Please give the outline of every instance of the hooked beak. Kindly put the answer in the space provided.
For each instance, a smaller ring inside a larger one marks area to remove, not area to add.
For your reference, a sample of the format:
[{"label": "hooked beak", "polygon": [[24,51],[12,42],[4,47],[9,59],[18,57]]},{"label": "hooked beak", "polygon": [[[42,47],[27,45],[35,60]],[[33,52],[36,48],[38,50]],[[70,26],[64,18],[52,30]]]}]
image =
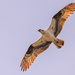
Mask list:
[{"label": "hooked beak", "polygon": [[40,28],[38,31],[40,32]]}]

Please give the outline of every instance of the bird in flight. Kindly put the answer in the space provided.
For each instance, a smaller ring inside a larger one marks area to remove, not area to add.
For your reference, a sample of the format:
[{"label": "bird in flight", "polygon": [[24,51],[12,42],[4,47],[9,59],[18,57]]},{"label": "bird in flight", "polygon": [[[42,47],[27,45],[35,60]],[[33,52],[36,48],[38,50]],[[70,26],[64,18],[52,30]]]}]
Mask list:
[{"label": "bird in flight", "polygon": [[46,50],[50,45],[51,43],[55,43],[54,44],[59,50],[63,45],[64,47],[64,41],[60,39],[57,38],[58,35],[61,31],[65,22],[68,18],[68,17],[74,13],[75,9],[75,3],[71,3],[69,4],[62,9],[56,14],[53,16],[51,24],[47,30],[38,29],[40,30],[38,30],[42,35],[40,39],[34,43],[30,45],[24,57],[23,58],[20,66],[22,71],[26,71],[35,60],[39,54],[40,54]]}]

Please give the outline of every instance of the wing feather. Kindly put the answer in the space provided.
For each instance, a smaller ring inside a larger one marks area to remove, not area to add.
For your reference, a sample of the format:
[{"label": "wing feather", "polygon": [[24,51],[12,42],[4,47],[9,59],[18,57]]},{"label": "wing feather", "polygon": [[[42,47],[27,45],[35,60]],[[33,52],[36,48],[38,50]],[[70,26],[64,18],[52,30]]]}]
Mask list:
[{"label": "wing feather", "polygon": [[21,70],[25,71],[24,70],[26,71],[35,60],[39,54],[40,54],[46,50],[49,46],[51,43],[51,41],[45,41],[43,37],[41,37],[38,41],[31,45],[30,46],[28,49],[28,50],[25,55],[22,61],[20,67],[21,65]]},{"label": "wing feather", "polygon": [[71,3],[69,4],[62,9],[56,14],[53,16],[51,25],[50,26],[48,29],[50,31],[54,34],[55,37],[60,33],[66,20],[70,17],[69,16],[73,14],[75,10],[75,3]]},{"label": "wing feather", "polygon": [[[30,46],[27,51],[22,61],[20,67],[21,65],[21,70],[26,71],[35,60],[39,54],[40,54],[46,50],[50,45],[52,42],[51,41],[47,41],[43,38],[45,37],[41,37],[39,40],[31,45]],[[53,16],[51,25],[50,26],[48,29],[48,31],[49,31],[53,33],[55,37],[60,33],[65,22],[72,13],[73,15],[73,13],[75,10],[75,3],[72,3],[68,5],[61,10],[56,14]]]}]

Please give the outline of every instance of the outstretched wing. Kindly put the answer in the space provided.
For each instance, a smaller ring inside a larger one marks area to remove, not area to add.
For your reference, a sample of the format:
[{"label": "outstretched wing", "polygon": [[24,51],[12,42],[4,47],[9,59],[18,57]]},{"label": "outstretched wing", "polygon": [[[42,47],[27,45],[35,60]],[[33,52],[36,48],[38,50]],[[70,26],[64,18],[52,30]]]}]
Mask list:
[{"label": "outstretched wing", "polygon": [[65,7],[58,12],[58,13],[53,16],[51,25],[50,26],[48,29],[48,31],[50,31],[54,34],[55,38],[61,31],[65,22],[68,18],[71,14],[72,15],[75,10],[75,3],[71,3]]},{"label": "outstretched wing", "polygon": [[21,65],[21,70],[25,71],[24,70],[26,71],[28,67],[29,69],[29,66],[33,63],[37,56],[48,48],[51,43],[51,41],[45,41],[45,40],[42,36],[38,41],[31,45],[30,46],[28,49],[28,50],[25,55],[22,61],[20,67]]}]

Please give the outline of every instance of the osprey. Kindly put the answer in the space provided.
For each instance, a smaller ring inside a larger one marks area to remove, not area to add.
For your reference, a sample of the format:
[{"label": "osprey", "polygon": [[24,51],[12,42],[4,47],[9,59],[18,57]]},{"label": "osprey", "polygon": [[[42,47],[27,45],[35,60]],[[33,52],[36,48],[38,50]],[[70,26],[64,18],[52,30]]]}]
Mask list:
[{"label": "osprey", "polygon": [[72,13],[73,15],[73,13],[75,10],[75,3],[70,3],[70,4],[66,6],[62,9],[56,14],[53,16],[51,25],[50,26],[47,30],[43,30],[41,29],[37,30],[42,34],[42,37],[36,42],[32,44],[31,44],[26,53],[22,61],[20,67],[22,68],[20,69],[24,71],[25,70],[26,71],[34,61],[38,55],[45,51],[50,45],[51,43],[55,43],[54,44],[59,50],[63,45],[64,47],[64,41],[60,39],[57,38],[57,36],[61,31],[65,22]]}]

